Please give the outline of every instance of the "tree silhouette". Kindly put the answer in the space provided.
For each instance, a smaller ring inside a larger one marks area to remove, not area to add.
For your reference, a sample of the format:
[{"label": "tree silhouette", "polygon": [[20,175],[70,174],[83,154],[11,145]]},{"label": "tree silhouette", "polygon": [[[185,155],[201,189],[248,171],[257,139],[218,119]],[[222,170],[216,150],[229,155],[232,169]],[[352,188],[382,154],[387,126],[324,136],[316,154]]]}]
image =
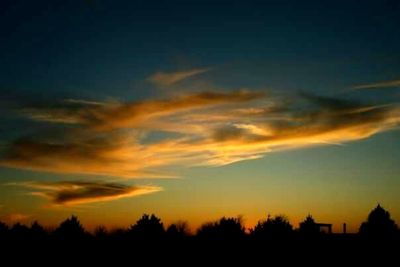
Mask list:
[{"label": "tree silhouette", "polygon": [[[399,237],[396,224],[391,218],[388,212],[379,205],[369,213],[367,221],[360,226],[360,235],[354,234],[340,235],[342,234],[322,235],[319,228],[331,224],[317,224],[310,214],[300,224],[299,232],[295,232],[288,219],[281,215],[260,220],[250,234],[246,233],[241,217],[223,217],[217,221],[204,224],[200,227],[195,235],[189,234],[187,222],[178,222],[170,225],[165,232],[162,220],[154,215],[145,214],[133,225],[129,228],[120,228],[108,231],[102,225],[96,228],[93,235],[86,232],[76,216],[71,216],[64,221],[52,232],[47,232],[36,220],[30,227],[17,223],[10,228],[4,223],[0,223],[0,252],[2,246],[12,251],[26,251],[38,249],[38,251],[50,251],[59,255],[84,255],[88,249],[93,249],[97,254],[102,256],[108,253],[115,255],[131,255],[132,247],[137,255],[152,255],[159,252],[167,252],[168,257],[176,259],[178,254],[201,258],[205,256],[236,259],[239,255],[255,256],[273,255],[277,252],[282,251],[291,255],[306,255],[322,253],[333,250],[352,253],[356,249],[379,248],[386,244],[385,249],[395,242],[380,242],[388,240],[382,238],[388,238],[392,241],[399,242]],[[361,236],[369,238],[369,242],[365,242]]]},{"label": "tree silhouette", "polygon": [[362,236],[365,236],[375,238],[381,238],[394,237],[397,232],[397,226],[391,218],[390,213],[383,208],[378,204],[377,207],[372,210],[369,214],[366,222],[363,222],[360,227],[359,232]]},{"label": "tree silhouette", "polygon": [[167,238],[170,240],[175,241],[181,241],[190,234],[187,222],[181,221],[174,223],[169,226],[166,231]]},{"label": "tree silhouette", "polygon": [[309,214],[304,221],[300,223],[299,232],[304,235],[309,237],[316,236],[320,234],[320,229],[318,225],[315,221],[313,217]]},{"label": "tree silhouette", "polygon": [[[115,229],[110,229],[110,231],[108,233],[109,240],[114,240],[112,241],[122,243],[125,242],[130,236],[131,238],[130,228],[129,230],[124,228],[113,228]],[[97,234],[95,230],[95,237],[96,235]]]},{"label": "tree silhouette", "polygon": [[0,237],[7,235],[9,229],[8,225],[3,222],[0,221]]},{"label": "tree silhouette", "polygon": [[72,215],[71,217],[62,222],[58,228],[54,231],[54,235],[59,238],[66,239],[82,239],[86,234],[84,229],[80,222],[76,216]]},{"label": "tree silhouette", "polygon": [[36,221],[34,221],[31,226],[30,229],[30,233],[31,237],[35,239],[36,240],[40,240],[46,237],[47,235],[47,233],[43,227]]},{"label": "tree silhouette", "polygon": [[107,237],[108,236],[108,232],[105,226],[101,225],[99,226],[97,226],[94,231],[94,236],[100,239],[103,239]]},{"label": "tree silhouette", "polygon": [[219,221],[211,223],[205,223],[198,229],[197,236],[202,239],[210,239],[227,240],[225,241],[232,240],[242,239],[245,235],[245,231],[244,227],[242,223],[242,218],[240,217],[234,218],[230,218],[222,217]]},{"label": "tree silhouette", "polygon": [[135,225],[131,226],[131,227],[129,232],[136,238],[145,239],[143,240],[157,239],[161,238],[164,234],[165,232],[163,224],[161,221],[161,219],[157,217],[153,214],[150,217],[148,214],[144,214],[136,223]]},{"label": "tree silhouette", "polygon": [[253,230],[252,235],[257,238],[263,238],[276,239],[274,240],[281,239],[287,239],[292,235],[293,231],[293,227],[285,216],[281,215],[272,218],[268,216],[267,220],[259,221]]},{"label": "tree silhouette", "polygon": [[24,239],[29,236],[29,228],[26,226],[20,223],[17,223],[13,225],[13,226],[10,230],[11,236],[15,239]]},{"label": "tree silhouette", "polygon": [[235,238],[239,238],[244,236],[245,230],[242,222],[242,218],[241,217],[233,218],[226,218],[224,217],[220,219],[218,229],[224,237],[225,236],[231,236]]}]

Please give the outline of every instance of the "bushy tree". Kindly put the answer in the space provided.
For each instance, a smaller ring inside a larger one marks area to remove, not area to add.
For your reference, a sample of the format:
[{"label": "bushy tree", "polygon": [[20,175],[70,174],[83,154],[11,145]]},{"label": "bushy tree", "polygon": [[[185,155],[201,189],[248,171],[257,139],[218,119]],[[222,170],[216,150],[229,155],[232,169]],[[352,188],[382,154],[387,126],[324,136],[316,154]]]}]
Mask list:
[{"label": "bushy tree", "polygon": [[11,236],[15,239],[24,239],[29,236],[29,228],[26,226],[18,222],[19,223],[14,224],[10,230]]},{"label": "bushy tree", "polygon": [[8,226],[6,223],[0,221],[0,237],[5,236],[8,234],[9,227]]},{"label": "bushy tree", "polygon": [[47,233],[43,226],[38,223],[38,221],[34,221],[31,226],[30,229],[30,234],[32,238],[37,239],[42,239],[46,237],[47,235]]},{"label": "bushy tree", "polygon": [[215,239],[226,240],[239,239],[245,237],[245,229],[243,225],[241,217],[231,218],[222,217],[219,221],[215,222],[207,223],[203,224],[197,231],[197,236],[203,239]]},{"label": "bushy tree", "polygon": [[284,239],[288,238],[292,235],[293,231],[293,227],[290,223],[288,219],[283,215],[279,215],[272,218],[269,215],[266,220],[260,221],[258,223],[252,231],[252,235],[258,238],[280,239]]},{"label": "bushy tree", "polygon": [[79,239],[85,237],[86,235],[85,231],[82,225],[76,216],[72,215],[71,217],[62,222],[58,228],[54,231],[54,235],[59,238],[66,239]]},{"label": "bushy tree", "polygon": [[179,240],[183,239],[188,236],[189,236],[190,233],[189,228],[187,222],[182,221],[178,221],[178,222],[172,224],[168,227],[166,231],[167,237],[171,240]]},{"label": "bushy tree", "polygon": [[161,221],[161,219],[157,217],[153,214],[151,215],[145,214],[135,223],[137,224],[132,225],[130,229],[130,233],[136,238],[147,239],[147,240],[161,238],[164,234],[165,232],[163,224]]},{"label": "bushy tree", "polygon": [[371,211],[366,221],[362,223],[360,227],[359,232],[362,236],[366,236],[376,238],[394,237],[397,233],[397,226],[391,218],[390,213],[383,208],[378,204],[376,208]]},{"label": "bushy tree", "polygon": [[102,225],[100,225],[96,227],[94,231],[94,235],[96,238],[103,239],[107,237],[108,236],[108,232],[106,227]]},{"label": "bushy tree", "polygon": [[300,223],[299,232],[304,235],[309,237],[314,236],[316,236],[320,234],[320,229],[318,225],[315,221],[313,217],[309,214],[305,219],[305,220]]}]

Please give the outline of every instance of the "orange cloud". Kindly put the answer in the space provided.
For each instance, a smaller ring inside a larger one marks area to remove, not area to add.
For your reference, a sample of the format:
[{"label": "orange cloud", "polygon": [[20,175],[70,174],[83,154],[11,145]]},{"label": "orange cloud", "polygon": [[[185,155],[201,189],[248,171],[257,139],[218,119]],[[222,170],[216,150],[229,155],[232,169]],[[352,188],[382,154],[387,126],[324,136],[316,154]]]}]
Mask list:
[{"label": "orange cloud", "polygon": [[162,187],[152,186],[130,186],[114,183],[95,182],[71,181],[65,181],[61,182],[29,182],[14,184],[38,190],[31,193],[35,195],[47,198],[55,205],[74,205],[87,203],[111,201],[117,199],[138,196],[157,192],[162,190]]},{"label": "orange cloud", "polygon": [[[396,105],[371,105],[345,99],[322,97],[304,94],[289,101],[270,96],[265,99],[261,93],[243,91],[225,93],[205,92],[168,99],[126,103],[87,103],[81,100],[51,108],[36,108],[38,113],[44,111],[48,113],[69,115],[75,116],[81,122],[60,131],[46,129],[42,134],[18,139],[11,143],[0,162],[1,166],[62,173],[104,175],[131,178],[171,177],[175,175],[163,173],[163,167],[206,165],[222,165],[244,160],[259,158],[269,152],[320,145],[339,144],[369,137],[377,133],[389,130],[399,126],[400,120],[400,108]],[[60,124],[54,120],[46,120],[51,128]]]},{"label": "orange cloud", "polygon": [[215,92],[204,92],[183,96],[179,96],[171,99],[151,100],[138,102],[120,103],[116,102],[108,103],[91,102],[82,100],[74,100],[64,101],[53,106],[47,106],[31,107],[22,109],[23,115],[27,116],[35,120],[53,123],[61,123],[86,125],[97,130],[111,130],[119,128],[139,127],[147,121],[159,117],[164,117],[179,112],[219,105],[246,102],[262,97],[262,93],[241,90],[227,93]]},{"label": "orange cloud", "polygon": [[168,86],[181,81],[190,77],[204,73],[210,70],[209,68],[198,68],[200,69],[195,69],[183,71],[164,73],[166,72],[158,72],[149,77],[148,80],[149,81],[157,85],[162,86]]},{"label": "orange cloud", "polygon": [[114,134],[108,134],[104,137],[92,136],[90,132],[68,131],[67,134],[77,134],[73,136],[60,136],[60,141],[54,140],[38,140],[30,138],[23,138],[14,142],[7,153],[6,158],[2,160],[0,165],[13,168],[21,168],[39,171],[45,171],[59,173],[102,175],[132,178],[137,177],[157,178],[170,177],[168,176],[151,170],[147,170],[147,166],[152,168],[166,164],[152,154],[146,153],[146,148],[127,136],[121,136]]}]

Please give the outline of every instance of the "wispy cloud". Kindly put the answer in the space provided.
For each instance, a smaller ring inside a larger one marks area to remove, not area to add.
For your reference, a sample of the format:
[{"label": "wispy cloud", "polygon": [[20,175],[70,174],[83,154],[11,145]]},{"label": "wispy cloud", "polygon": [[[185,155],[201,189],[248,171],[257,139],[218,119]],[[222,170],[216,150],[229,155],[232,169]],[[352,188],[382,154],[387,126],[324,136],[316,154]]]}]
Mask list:
[{"label": "wispy cloud", "polygon": [[[48,123],[48,128],[38,134],[19,138],[9,145],[0,162],[0,166],[62,173],[103,175],[133,178],[158,177],[169,177],[175,175],[161,171],[164,167],[206,165],[222,165],[244,160],[254,159],[275,151],[320,145],[339,144],[370,137],[375,134],[398,127],[400,123],[400,109],[398,105],[373,105],[352,100],[303,94],[285,100],[276,96],[247,91],[235,91],[226,93],[208,92],[198,93],[158,100],[150,100],[138,102],[93,104],[82,101],[70,101],[63,106],[29,108],[37,114],[45,112],[65,118],[71,115],[80,122],[70,124],[59,131],[52,128],[60,125],[59,120],[42,120]],[[37,120],[39,118],[26,114],[29,118]]]},{"label": "wispy cloud", "polygon": [[167,116],[179,112],[219,105],[223,105],[250,101],[262,97],[263,93],[252,92],[243,90],[225,93],[212,91],[180,96],[168,99],[150,100],[136,102],[120,103],[122,102],[103,103],[100,105],[94,105],[90,102],[82,100],[68,101],[63,101],[51,106],[35,106],[22,109],[22,114],[34,120],[56,123],[79,124],[88,126],[97,130],[112,130],[118,128],[126,128],[144,125],[147,121],[157,117]]},{"label": "wispy cloud", "polygon": [[133,197],[158,192],[162,190],[162,187],[152,186],[129,186],[122,184],[101,182],[69,181],[63,181],[61,182],[33,182],[15,183],[14,185],[30,188],[33,190],[31,194],[47,198],[55,205],[74,205],[88,203],[112,201],[113,200],[122,198]]},{"label": "wispy cloud", "polygon": [[182,71],[172,72],[158,72],[152,75],[148,78],[148,81],[160,86],[168,86],[174,84],[190,77],[204,73],[210,70],[210,68],[197,68],[199,69],[194,69]]},{"label": "wispy cloud", "polygon": [[385,81],[373,83],[367,84],[356,85],[351,88],[355,89],[376,89],[387,88],[400,87],[400,80],[392,80],[390,81]]}]

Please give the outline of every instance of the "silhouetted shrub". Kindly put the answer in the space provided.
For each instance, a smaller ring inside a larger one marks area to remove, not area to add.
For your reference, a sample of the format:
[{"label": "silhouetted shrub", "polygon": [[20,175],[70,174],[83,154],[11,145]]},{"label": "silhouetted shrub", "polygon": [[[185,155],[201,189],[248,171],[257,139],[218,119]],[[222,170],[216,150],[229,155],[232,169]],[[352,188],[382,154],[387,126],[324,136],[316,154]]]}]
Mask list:
[{"label": "silhouetted shrub", "polygon": [[8,225],[3,222],[0,221],[0,237],[3,237],[7,235],[8,233],[9,228]]},{"label": "silhouetted shrub", "polygon": [[141,239],[145,241],[155,239],[159,239],[164,235],[165,231],[163,225],[160,218],[156,217],[153,213],[150,217],[148,214],[144,214],[136,223],[135,225],[132,225],[129,231],[131,235],[135,238]]},{"label": "silhouetted shrub", "polygon": [[309,214],[304,221],[300,223],[299,231],[303,236],[308,237],[315,237],[320,235],[320,228],[311,215]]},{"label": "silhouetted shrub", "polygon": [[281,240],[285,240],[291,237],[293,233],[293,227],[285,216],[281,215],[272,218],[268,216],[267,220],[259,221],[253,230],[252,233],[253,236],[258,239],[266,239]]},{"label": "silhouetted shrub", "polygon": [[371,211],[366,222],[363,222],[360,227],[359,232],[363,237],[378,238],[387,238],[396,236],[397,232],[397,226],[391,218],[390,213],[384,209],[378,204],[376,208]]},{"label": "silhouetted shrub", "polygon": [[169,226],[166,231],[166,235],[169,240],[172,241],[182,241],[187,237],[190,235],[189,227],[188,226],[187,222],[180,221],[175,223],[174,223]]},{"label": "silhouetted shrub", "polygon": [[43,226],[42,226],[36,221],[34,221],[31,226],[30,229],[30,234],[31,238],[38,241],[39,240],[43,240],[47,237],[47,233]]},{"label": "silhouetted shrub", "polygon": [[245,235],[245,230],[243,224],[242,226],[242,221],[241,217],[234,218],[230,218],[223,217],[219,221],[211,223],[205,223],[199,228],[197,232],[197,236],[201,239],[211,239],[224,241],[233,240],[237,240],[242,239]]},{"label": "silhouetted shrub", "polygon": [[11,237],[15,239],[22,240],[20,239],[25,239],[30,236],[29,235],[30,232],[28,227],[19,223],[15,223],[11,229],[10,228]]},{"label": "silhouetted shrub", "polygon": [[127,240],[130,236],[129,230],[124,228],[114,228],[110,230],[108,234],[109,240],[115,243],[123,243],[127,241]]},{"label": "silhouetted shrub", "polygon": [[77,239],[77,240],[82,239],[87,236],[85,231],[83,227],[76,216],[71,216],[71,217],[62,222],[58,228],[54,231],[54,235],[56,238],[68,240],[72,240]]},{"label": "silhouetted shrub", "polygon": [[97,226],[94,231],[94,235],[95,237],[100,239],[104,239],[108,237],[108,232],[105,226],[101,225],[99,226]]}]

